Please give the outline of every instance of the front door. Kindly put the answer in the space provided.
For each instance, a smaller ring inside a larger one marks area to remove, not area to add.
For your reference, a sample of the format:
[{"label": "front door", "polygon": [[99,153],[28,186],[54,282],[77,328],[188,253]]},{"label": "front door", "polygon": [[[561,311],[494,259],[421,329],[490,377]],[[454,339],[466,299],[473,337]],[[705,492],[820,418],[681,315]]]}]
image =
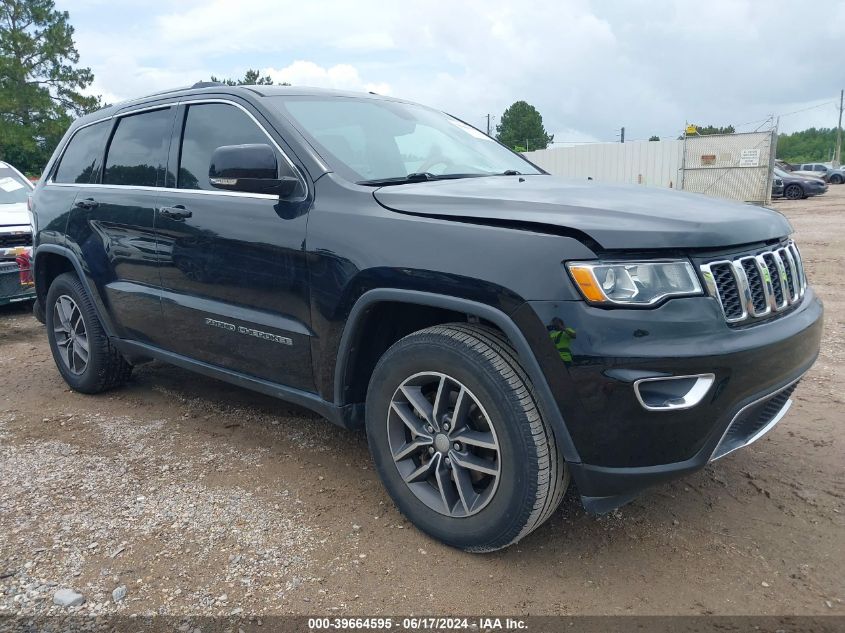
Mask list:
[{"label": "front door", "polygon": [[221,191],[210,186],[208,175],[211,155],[218,146],[259,143],[275,147],[279,165],[295,174],[282,151],[247,110],[232,103],[190,103],[180,110],[177,130],[181,127],[181,145],[173,160],[178,164],[176,188],[163,191],[158,203],[156,229],[159,252],[165,253],[160,266],[163,311],[169,334],[169,348],[174,352],[221,367],[304,390],[313,390],[310,344],[308,285],[304,247],[307,219],[304,181],[291,200],[280,200],[278,196]]}]

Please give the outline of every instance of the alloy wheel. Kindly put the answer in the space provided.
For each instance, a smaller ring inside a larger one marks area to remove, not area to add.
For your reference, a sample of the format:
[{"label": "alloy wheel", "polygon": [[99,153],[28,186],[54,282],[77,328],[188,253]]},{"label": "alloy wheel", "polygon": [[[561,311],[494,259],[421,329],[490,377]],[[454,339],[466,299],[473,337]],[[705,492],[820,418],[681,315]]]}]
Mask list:
[{"label": "alloy wheel", "polygon": [[458,380],[440,372],[424,372],[409,377],[394,391],[387,418],[388,441],[395,465],[406,484],[415,496],[432,510],[451,517],[460,518],[476,514],[492,500],[498,486],[501,470],[499,441],[490,418],[475,395]]},{"label": "alloy wheel", "polygon": [[89,343],[84,320],[78,305],[69,295],[60,295],[55,302],[53,324],[56,344],[59,350],[59,354],[66,368],[76,375],[83,374],[89,362]]},{"label": "alloy wheel", "polygon": [[798,199],[802,197],[803,193],[799,185],[790,185],[785,192],[785,196],[787,199],[794,200]]}]

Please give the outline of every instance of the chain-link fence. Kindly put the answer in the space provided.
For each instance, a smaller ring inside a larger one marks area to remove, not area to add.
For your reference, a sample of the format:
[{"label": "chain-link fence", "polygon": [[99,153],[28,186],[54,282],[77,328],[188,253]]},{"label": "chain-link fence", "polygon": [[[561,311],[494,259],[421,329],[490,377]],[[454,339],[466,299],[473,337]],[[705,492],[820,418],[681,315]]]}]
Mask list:
[{"label": "chain-link fence", "polygon": [[696,135],[685,136],[683,153],[681,186],[686,191],[759,204],[768,204],[771,200],[772,171],[774,162],[776,139],[776,130],[761,132],[709,135],[700,136]]}]

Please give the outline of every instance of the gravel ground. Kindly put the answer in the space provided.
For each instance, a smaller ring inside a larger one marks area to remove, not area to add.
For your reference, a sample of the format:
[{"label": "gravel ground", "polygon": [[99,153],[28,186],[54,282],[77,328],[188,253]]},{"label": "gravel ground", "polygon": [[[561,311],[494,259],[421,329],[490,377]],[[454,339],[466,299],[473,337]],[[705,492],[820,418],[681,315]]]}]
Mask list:
[{"label": "gravel ground", "polygon": [[[845,185],[817,199],[774,204],[793,221],[812,282],[826,302],[826,331],[820,359],[795,393],[795,404],[786,419],[761,441],[682,480],[649,491],[627,506],[603,518],[587,515],[572,494],[547,524],[514,547],[491,555],[470,555],[446,548],[413,529],[394,509],[371,468],[363,434],[344,431],[290,405],[158,363],[140,366],[126,388],[95,398],[68,391],[55,369],[43,329],[23,306],[0,308],[0,614],[147,614],[263,616],[271,614],[457,614],[464,613],[565,614],[843,614],[845,541],[842,420],[845,388],[843,334],[845,304]],[[80,593],[85,603],[74,607],[53,604],[60,588]]]}]

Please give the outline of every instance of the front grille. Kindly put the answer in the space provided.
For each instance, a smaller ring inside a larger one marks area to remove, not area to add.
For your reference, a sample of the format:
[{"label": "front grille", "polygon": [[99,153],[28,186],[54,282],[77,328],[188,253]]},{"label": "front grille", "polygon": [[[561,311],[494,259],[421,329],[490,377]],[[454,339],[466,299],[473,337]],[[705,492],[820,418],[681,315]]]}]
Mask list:
[{"label": "front grille", "polygon": [[25,246],[32,246],[32,237],[31,233],[15,233],[13,234],[0,234],[0,248],[7,248]]},{"label": "front grille", "polygon": [[806,289],[806,280],[800,254],[794,242],[790,241],[786,246],[752,255],[744,256],[729,260],[714,261],[700,266],[708,293],[719,300],[727,323],[734,324],[765,318],[781,312],[801,301]]},{"label": "front grille", "polygon": [[716,459],[751,443],[760,437],[768,430],[767,426],[771,424],[784,408],[798,384],[797,381],[788,387],[742,411],[731,423],[716,448],[711,459]]}]

